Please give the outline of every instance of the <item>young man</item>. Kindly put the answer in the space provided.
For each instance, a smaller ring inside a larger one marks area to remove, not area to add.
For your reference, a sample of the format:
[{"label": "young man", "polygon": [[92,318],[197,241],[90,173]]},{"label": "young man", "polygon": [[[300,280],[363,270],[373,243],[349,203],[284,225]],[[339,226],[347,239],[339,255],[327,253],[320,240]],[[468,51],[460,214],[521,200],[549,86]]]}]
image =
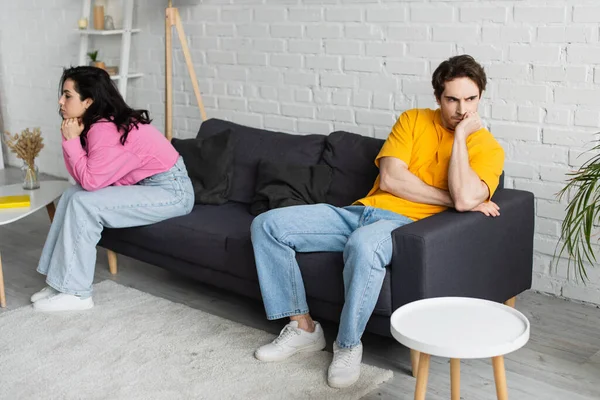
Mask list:
[{"label": "young man", "polygon": [[484,129],[476,110],[486,85],[484,69],[469,55],[461,55],[442,62],[433,74],[432,82],[439,109],[411,109],[401,115],[375,160],[380,172],[371,191],[351,206],[340,208],[325,204],[298,206],[272,210],[257,217],[252,224],[252,240],[263,299],[268,319],[291,318],[289,322],[274,341],[257,349],[254,356],[263,361],[279,361],[299,352],[321,351],[326,345],[322,327],[310,317],[301,275],[294,253],[320,251],[343,252],[345,297],[337,338],[333,346],[334,355],[328,371],[328,384],[333,387],[348,387],[359,379],[362,354],[361,337],[377,301],[392,253],[391,232],[401,226],[443,211],[451,207],[460,212],[475,211],[494,217],[499,215],[499,207],[490,200],[498,185],[504,162],[504,152],[488,130]]}]

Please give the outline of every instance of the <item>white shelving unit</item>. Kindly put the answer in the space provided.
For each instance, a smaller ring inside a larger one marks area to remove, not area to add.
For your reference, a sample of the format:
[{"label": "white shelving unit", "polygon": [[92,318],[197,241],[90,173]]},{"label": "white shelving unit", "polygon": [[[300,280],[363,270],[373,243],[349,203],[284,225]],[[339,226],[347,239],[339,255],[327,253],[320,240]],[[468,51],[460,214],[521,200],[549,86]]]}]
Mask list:
[{"label": "white shelving unit", "polygon": [[[121,43],[119,67],[119,74],[110,77],[118,82],[118,88],[124,99],[126,99],[128,79],[143,77],[142,73],[129,72],[129,67],[131,44],[131,37],[133,33],[140,32],[140,29],[133,29],[132,26],[134,0],[122,0],[123,4],[123,26],[121,29],[109,30],[98,30],[90,29],[78,30],[80,36],[79,65],[88,65],[87,60],[87,56],[90,36],[108,36],[121,35]],[[82,0],[82,17],[88,19],[88,28],[93,25],[93,17],[91,14],[91,9],[92,0]]]}]

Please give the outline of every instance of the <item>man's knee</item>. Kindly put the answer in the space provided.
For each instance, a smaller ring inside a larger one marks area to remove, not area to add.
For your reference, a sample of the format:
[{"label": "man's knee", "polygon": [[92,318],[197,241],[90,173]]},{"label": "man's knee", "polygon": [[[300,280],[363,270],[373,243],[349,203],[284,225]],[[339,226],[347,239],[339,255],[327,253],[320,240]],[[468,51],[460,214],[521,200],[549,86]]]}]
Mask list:
[{"label": "man's knee", "polygon": [[352,255],[357,256],[366,257],[370,260],[375,261],[375,264],[385,267],[390,262],[391,256],[391,235],[388,237],[378,237],[367,231],[356,230],[350,237],[344,249],[343,255],[345,263]]},{"label": "man's knee", "polygon": [[279,230],[280,225],[285,222],[287,218],[286,213],[284,209],[274,209],[263,213],[255,217],[251,225],[251,231],[252,239],[259,237],[265,233],[268,233],[272,235],[276,235]]},{"label": "man's knee", "polygon": [[259,215],[253,219],[251,226],[251,235],[252,239],[263,233],[266,229],[266,224],[268,223],[269,217],[268,212],[266,212]]}]

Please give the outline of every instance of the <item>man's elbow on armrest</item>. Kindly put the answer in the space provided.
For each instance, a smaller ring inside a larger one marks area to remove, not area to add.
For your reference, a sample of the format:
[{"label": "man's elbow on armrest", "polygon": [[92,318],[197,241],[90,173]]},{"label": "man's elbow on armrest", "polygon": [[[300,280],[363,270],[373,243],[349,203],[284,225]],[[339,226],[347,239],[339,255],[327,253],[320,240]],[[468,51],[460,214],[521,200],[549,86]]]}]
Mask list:
[{"label": "man's elbow on armrest", "polygon": [[466,212],[470,211],[482,202],[479,202],[479,203],[474,200],[462,199],[455,199],[454,202],[454,208],[459,212]]},{"label": "man's elbow on armrest", "polygon": [[475,190],[464,190],[455,191],[455,193],[450,192],[454,202],[454,208],[459,212],[466,212],[471,211],[479,205],[485,201],[489,200],[490,196],[490,192],[487,185],[482,181],[480,181],[480,186]]},{"label": "man's elbow on armrest", "polygon": [[487,197],[483,198],[473,196],[473,197],[458,196],[454,200],[454,208],[459,212],[467,212],[471,211],[479,205],[489,199]]}]

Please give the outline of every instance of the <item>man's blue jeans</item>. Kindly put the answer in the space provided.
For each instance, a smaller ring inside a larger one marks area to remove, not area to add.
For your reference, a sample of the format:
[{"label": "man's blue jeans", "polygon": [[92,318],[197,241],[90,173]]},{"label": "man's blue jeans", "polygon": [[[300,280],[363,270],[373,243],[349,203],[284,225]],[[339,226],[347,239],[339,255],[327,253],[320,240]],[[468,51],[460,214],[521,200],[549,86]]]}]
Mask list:
[{"label": "man's blue jeans", "polygon": [[309,313],[302,277],[295,256],[295,252],[343,252],[344,266],[343,276],[345,291],[345,299],[336,343],[341,347],[350,349],[358,344],[378,299],[387,266],[391,261],[392,251],[391,231],[413,221],[408,218],[393,212],[371,207],[355,206],[340,208],[325,204],[281,208],[271,210],[256,217],[252,224],[252,240],[262,295],[268,319],[276,319]]}]

